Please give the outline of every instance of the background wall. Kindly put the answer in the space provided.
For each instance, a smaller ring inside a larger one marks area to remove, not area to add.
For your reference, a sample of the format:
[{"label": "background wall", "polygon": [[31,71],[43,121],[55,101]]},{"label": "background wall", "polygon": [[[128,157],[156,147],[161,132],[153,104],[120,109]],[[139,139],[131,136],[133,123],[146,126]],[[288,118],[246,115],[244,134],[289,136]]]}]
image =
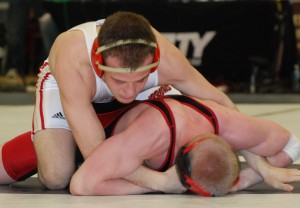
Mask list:
[{"label": "background wall", "polygon": [[155,28],[161,32],[181,50],[189,60],[207,79],[216,84],[225,84],[230,87],[231,91],[240,91],[245,92],[249,91],[251,78],[255,77],[256,91],[267,92],[277,91],[282,92],[292,90],[293,86],[291,81],[294,69],[294,65],[298,63],[298,56],[296,47],[295,30],[292,20],[293,12],[293,5],[288,1],[225,1],[191,2],[186,3],[175,1],[151,1],[57,1],[45,2],[46,7],[53,16],[61,31],[66,30],[78,24],[103,18],[119,10],[133,11],[145,16]]}]

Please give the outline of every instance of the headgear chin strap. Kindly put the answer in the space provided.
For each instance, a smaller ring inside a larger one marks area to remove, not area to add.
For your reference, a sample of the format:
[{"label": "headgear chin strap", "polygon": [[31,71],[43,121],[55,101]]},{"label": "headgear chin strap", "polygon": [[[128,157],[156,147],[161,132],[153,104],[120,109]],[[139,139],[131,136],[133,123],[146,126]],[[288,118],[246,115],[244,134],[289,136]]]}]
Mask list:
[{"label": "headgear chin strap", "polygon": [[188,189],[193,192],[198,194],[201,195],[208,197],[212,197],[213,195],[210,193],[206,191],[199,185],[193,180],[188,176],[184,174],[183,177],[185,178],[186,182],[189,186],[185,187]]},{"label": "headgear chin strap", "polygon": [[[157,44],[153,42],[149,42],[143,39],[130,39],[120,40],[100,47],[97,38],[96,38],[93,43],[91,54],[92,63],[95,70],[98,76],[101,77],[103,76],[103,71],[118,72],[126,73],[131,72],[139,72],[143,71],[150,70],[150,72],[154,72],[157,68],[159,63],[160,53],[159,48]],[[118,68],[106,66],[102,63],[104,63],[101,53],[106,50],[110,49],[117,46],[125,45],[128,44],[142,44],[150,46],[156,48],[153,59],[153,63],[145,66],[134,68],[126,67],[128,68]]]},{"label": "headgear chin strap", "polygon": [[[210,197],[215,196],[209,192],[205,190],[198,184],[193,180],[191,178],[191,170],[189,154],[188,153],[200,143],[210,138],[203,138],[187,147],[182,147],[179,151],[177,155],[176,162],[176,169],[182,185],[189,190],[195,193],[203,196]],[[233,183],[232,187],[236,185],[239,180],[239,176],[236,181]]]}]

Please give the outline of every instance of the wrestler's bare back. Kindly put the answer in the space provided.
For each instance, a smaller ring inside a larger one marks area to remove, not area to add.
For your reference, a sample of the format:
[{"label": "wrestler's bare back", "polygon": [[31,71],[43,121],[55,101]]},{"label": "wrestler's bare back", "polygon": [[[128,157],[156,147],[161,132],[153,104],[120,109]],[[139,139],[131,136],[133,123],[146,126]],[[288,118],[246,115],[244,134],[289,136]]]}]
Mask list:
[{"label": "wrestler's bare back", "polygon": [[[122,132],[130,126],[139,119],[139,130],[137,131],[133,129],[133,133],[128,132],[129,135],[135,135],[135,133],[145,131],[144,137],[139,140],[141,142],[136,142],[132,148],[136,148],[139,149],[139,144],[144,143],[141,140],[148,139],[153,140],[153,145],[146,149],[150,153],[149,159],[145,160],[145,164],[152,169],[158,169],[165,160],[170,144],[170,131],[168,126],[161,113],[156,109],[146,104],[140,104],[127,112],[120,120],[116,126],[114,133],[116,134]],[[214,128],[204,116],[195,116],[196,111],[179,103],[179,102],[172,99],[165,99],[166,103],[171,107],[175,120],[176,127],[175,156],[179,148],[183,146],[193,138],[204,132],[207,133],[214,133]],[[146,134],[146,131],[153,132],[150,134]],[[154,121],[156,125],[151,125]],[[189,129],[186,132],[185,129]],[[159,132],[159,134],[155,133]]]},{"label": "wrestler's bare back", "polygon": [[[259,155],[266,156],[271,156],[277,154],[287,142],[289,137],[289,134],[287,130],[278,126],[273,129],[279,129],[274,132],[280,136],[270,137],[265,133],[276,124],[261,119],[259,120],[253,117],[250,117],[222,106],[212,101],[201,100],[201,103],[209,107],[215,114],[217,118],[219,126],[219,135],[225,139],[236,151],[248,149]],[[126,113],[122,118],[116,127],[115,133],[121,132],[136,121],[139,117],[139,132],[143,132],[144,129],[150,132],[161,132],[161,134],[146,134],[142,139],[152,139],[154,144],[148,150],[150,155],[145,162],[149,168],[156,169],[162,165],[162,163],[166,157],[170,143],[170,134],[169,129],[161,113],[156,109],[146,104],[141,104]],[[172,110],[175,119],[176,127],[176,140],[175,155],[180,147],[184,146],[193,138],[201,134],[205,134],[214,133],[214,129],[211,123],[201,114],[188,106],[180,104],[178,101],[171,99],[164,99]],[[148,123],[152,121],[158,123],[156,129]],[[140,142],[136,142],[134,148],[139,148],[138,146]],[[144,125],[141,119],[145,120]],[[157,149],[160,149],[159,154]]]}]

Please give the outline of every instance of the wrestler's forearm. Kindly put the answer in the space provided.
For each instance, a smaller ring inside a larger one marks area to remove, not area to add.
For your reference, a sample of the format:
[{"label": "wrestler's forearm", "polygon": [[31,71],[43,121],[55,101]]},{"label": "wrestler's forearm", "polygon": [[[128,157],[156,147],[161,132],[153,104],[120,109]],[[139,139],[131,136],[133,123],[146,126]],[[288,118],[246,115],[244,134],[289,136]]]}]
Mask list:
[{"label": "wrestler's forearm", "polygon": [[264,178],[259,174],[261,174],[258,166],[262,166],[261,165],[257,165],[257,163],[260,163],[262,159],[262,157],[255,155],[250,152],[246,151],[240,151],[240,152],[244,157],[246,160],[249,167],[241,170],[239,176],[239,183],[232,187],[231,191],[235,192],[236,191],[242,190],[250,187],[261,182],[263,182]]},{"label": "wrestler's forearm", "polygon": [[141,167],[131,174],[125,177],[125,179],[133,183],[143,187],[149,188],[149,189],[161,192],[168,193],[181,193],[187,190],[183,187],[180,182],[176,171],[175,166],[169,169],[165,172],[161,172],[155,171],[144,166],[141,166]]},{"label": "wrestler's forearm", "polygon": [[111,180],[103,181],[100,183],[93,183],[89,184],[88,180],[82,181],[78,181],[75,176],[75,178],[73,177],[70,184],[70,192],[74,195],[79,195],[94,196],[101,195],[105,196],[122,195],[140,194],[152,192],[156,192],[154,190],[139,186],[132,183],[126,180],[122,179],[115,179]]},{"label": "wrestler's forearm", "polygon": [[153,190],[160,190],[163,183],[162,181],[163,175],[163,173],[156,171],[150,169],[144,166],[140,166],[136,171],[129,175],[124,178],[125,179],[132,183],[133,183],[139,186],[146,187]]},{"label": "wrestler's forearm", "polygon": [[116,179],[108,181],[107,181],[102,185],[102,189],[95,193],[95,195],[122,195],[141,194],[153,192],[157,192],[154,190],[140,186],[139,186],[128,181],[123,179]]},{"label": "wrestler's forearm", "polygon": [[244,150],[240,153],[244,156],[249,167],[251,168],[257,173],[264,177],[264,174],[266,174],[266,171],[271,167],[269,163],[267,162],[266,158],[262,157],[263,156],[256,155],[248,151]]},{"label": "wrestler's forearm", "polygon": [[244,151],[240,151],[240,152],[244,157],[247,163],[247,165],[254,171],[247,171],[247,175],[248,174],[252,176],[250,177],[252,181],[251,184],[253,185],[255,184],[263,181],[263,179],[261,176],[261,172],[259,171],[263,171],[259,168],[263,168],[263,165],[268,165],[262,161],[264,161],[266,160],[262,157],[254,154],[246,150],[242,150]]}]

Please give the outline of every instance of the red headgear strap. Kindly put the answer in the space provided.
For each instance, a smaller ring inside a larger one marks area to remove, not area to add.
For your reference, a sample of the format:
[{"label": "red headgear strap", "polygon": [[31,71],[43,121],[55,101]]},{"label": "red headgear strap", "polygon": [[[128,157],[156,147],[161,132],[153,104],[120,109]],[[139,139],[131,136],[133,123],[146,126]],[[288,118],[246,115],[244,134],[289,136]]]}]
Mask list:
[{"label": "red headgear strap", "polygon": [[212,195],[212,194],[206,191],[199,185],[189,177],[186,175],[184,175],[184,176],[186,180],[187,184],[191,185],[186,187],[186,188],[193,192],[198,194],[201,195],[208,197],[211,197]]},{"label": "red headgear strap", "polygon": [[185,154],[192,150],[194,148],[200,143],[210,138],[203,138],[201,139],[200,139],[196,142],[187,147],[183,150],[184,155]]}]

